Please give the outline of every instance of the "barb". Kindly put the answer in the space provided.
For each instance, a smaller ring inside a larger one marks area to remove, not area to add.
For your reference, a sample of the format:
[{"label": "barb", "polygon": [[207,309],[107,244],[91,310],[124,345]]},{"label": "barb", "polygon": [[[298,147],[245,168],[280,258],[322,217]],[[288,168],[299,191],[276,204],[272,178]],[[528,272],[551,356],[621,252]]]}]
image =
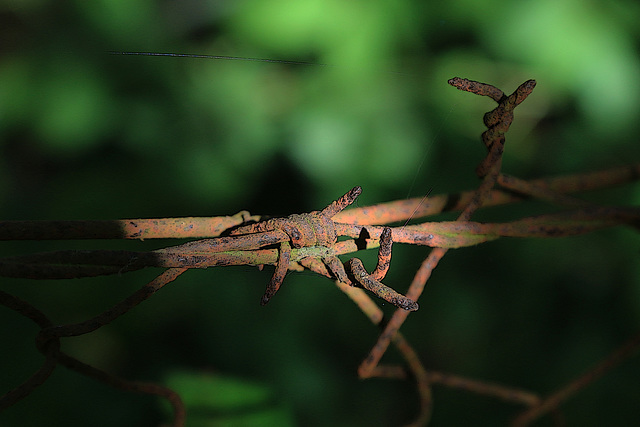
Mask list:
[{"label": "barb", "polygon": [[369,276],[360,260],[356,258],[350,259],[350,265],[352,273],[357,282],[363,286],[366,289],[374,293],[386,301],[402,309],[409,311],[416,311],[419,307],[416,302],[398,293],[392,289],[375,280]]},{"label": "barb", "polygon": [[386,275],[390,266],[391,258],[391,251],[393,243],[392,236],[392,231],[390,227],[385,227],[380,235],[379,244],[380,242],[380,249],[378,253],[378,261],[375,270],[371,275],[371,279],[376,280],[382,280]]},{"label": "barb", "polygon": [[272,278],[266,289],[261,301],[261,305],[266,305],[269,301],[271,297],[273,297],[280,287],[283,282],[289,267],[291,252],[291,247],[288,242],[282,242],[280,247],[278,260],[276,265],[276,269]]},{"label": "barb", "polygon": [[491,85],[463,78],[455,77],[448,81],[448,84],[457,88],[460,90],[484,96],[488,96],[498,103],[502,101],[504,97],[503,91]]},{"label": "barb", "polygon": [[351,190],[340,198],[332,203],[324,209],[321,213],[324,216],[331,218],[342,211],[347,207],[353,203],[362,192],[362,188],[360,186],[356,186]]}]

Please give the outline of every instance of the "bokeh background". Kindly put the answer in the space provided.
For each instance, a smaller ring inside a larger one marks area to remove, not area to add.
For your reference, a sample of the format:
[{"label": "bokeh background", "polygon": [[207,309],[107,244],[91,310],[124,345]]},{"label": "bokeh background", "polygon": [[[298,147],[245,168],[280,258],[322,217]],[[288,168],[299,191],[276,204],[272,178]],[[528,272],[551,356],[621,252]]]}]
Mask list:
[{"label": "bokeh background", "polygon": [[[4,0],[0,5],[0,219],[102,219],[228,215],[246,208],[256,214],[282,215],[319,209],[357,184],[365,188],[358,205],[471,189],[478,183],[473,171],[485,152],[479,141],[483,113],[495,107],[492,100],[457,91],[445,83],[456,75],[490,83],[510,92],[530,77],[539,81],[534,93],[516,111],[516,119],[508,135],[504,171],[526,178],[594,170],[639,161],[638,116],[640,111],[639,4],[633,0],[427,1],[390,0],[100,1]],[[239,267],[189,272],[130,313],[90,335],[62,341],[64,350],[86,362],[131,379],[158,381],[178,387],[192,405],[190,425],[388,426],[406,424],[417,412],[417,399],[412,382],[357,379],[356,368],[377,338],[377,330],[329,280],[307,273],[290,274],[276,298],[265,308],[258,304],[271,272]],[[637,233],[617,228],[579,237],[548,240],[504,240],[448,253],[403,330],[428,368],[549,393],[605,357],[639,328],[640,300]],[[156,398],[120,392],[59,367],[31,396],[0,414],[1,426],[156,426],[166,421],[165,410]],[[97,314],[152,279],[159,271],[144,271],[118,277],[48,282],[2,279],[2,289],[26,299],[59,323],[80,321]],[[631,360],[569,401],[563,408],[569,425],[623,425],[637,418],[640,376],[638,360]],[[7,309],[0,309],[0,392],[8,391],[32,374],[43,362],[33,345],[36,326]],[[503,425],[518,412],[518,406],[435,386],[432,425]],[[3,242],[2,254],[77,248],[155,249],[176,242]],[[403,292],[428,249],[397,245],[387,284]],[[302,61],[321,65],[111,55],[109,51],[172,52]],[[589,195],[592,201],[621,205],[639,204],[640,190],[632,185]],[[528,204],[484,211],[476,219],[495,222],[542,212],[547,206]],[[383,361],[397,362],[400,358],[392,349]],[[376,253],[362,255],[371,267]]]}]

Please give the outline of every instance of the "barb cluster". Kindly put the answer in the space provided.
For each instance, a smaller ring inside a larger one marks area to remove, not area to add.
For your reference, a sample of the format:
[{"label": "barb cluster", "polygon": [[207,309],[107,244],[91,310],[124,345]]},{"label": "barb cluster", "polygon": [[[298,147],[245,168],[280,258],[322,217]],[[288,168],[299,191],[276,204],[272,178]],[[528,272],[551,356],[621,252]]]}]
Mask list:
[{"label": "barb cluster", "polygon": [[[298,249],[307,247],[320,246],[330,248],[338,241],[334,223],[331,218],[353,203],[362,192],[362,188],[357,186],[321,211],[315,211],[304,214],[293,214],[286,218],[277,218],[238,228],[231,233],[235,236],[255,236],[256,242],[256,249],[262,246],[263,233],[281,233],[289,240],[282,240],[280,244],[279,253],[274,274],[261,300],[262,305],[266,305],[279,289],[282,284],[290,265],[292,247]],[[418,309],[418,304],[379,282],[386,275],[391,255],[391,232],[390,228],[385,228],[380,244],[379,259],[378,266],[373,275],[369,275],[364,268],[361,261],[354,257],[348,265],[349,275],[345,267],[335,255],[328,255],[320,258],[336,279],[345,284],[354,285],[349,277],[354,278],[356,282],[381,298],[405,310],[414,311]],[[313,259],[301,258],[300,263],[313,262]]]}]

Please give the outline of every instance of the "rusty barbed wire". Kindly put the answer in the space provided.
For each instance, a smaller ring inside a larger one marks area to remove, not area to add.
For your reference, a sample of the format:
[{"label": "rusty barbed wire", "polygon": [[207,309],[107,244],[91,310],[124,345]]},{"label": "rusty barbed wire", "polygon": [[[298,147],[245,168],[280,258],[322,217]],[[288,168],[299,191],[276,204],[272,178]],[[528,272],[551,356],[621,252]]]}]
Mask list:
[{"label": "rusty barbed wire", "polygon": [[[491,196],[493,188],[499,180],[505,140],[505,134],[513,120],[513,111],[533,90],[536,84],[535,80],[529,80],[519,86],[512,95],[505,97],[502,91],[490,85],[456,77],[450,80],[449,84],[459,89],[484,96],[488,96],[498,102],[498,107],[484,115],[484,122],[488,129],[482,135],[482,140],[488,150],[488,154],[476,169],[476,173],[482,180],[477,190],[472,194],[456,220],[466,224],[474,212]],[[389,345],[398,334],[399,329],[407,318],[408,312],[401,310],[396,310],[388,321],[377,341],[358,369],[358,373],[361,378],[376,377],[381,369],[379,364]],[[431,274],[447,252],[448,248],[436,247],[428,255],[419,268],[406,294],[408,298],[418,301]],[[415,375],[419,391],[429,387],[429,382],[420,368]],[[428,421],[431,410],[430,405],[421,405],[421,411],[417,418],[417,423]],[[543,192],[546,199],[557,201],[566,199],[553,193],[545,188]],[[640,211],[636,208],[632,208],[630,224],[638,227],[638,215]],[[520,189],[534,194],[539,193],[540,187],[519,185]],[[558,231],[552,228],[543,230],[551,236]],[[582,228],[578,224],[572,230],[576,232]],[[586,212],[579,212],[580,217]],[[509,180],[502,179],[503,183]]]},{"label": "rusty barbed wire", "polygon": [[[503,237],[560,237],[587,233],[597,229],[619,225],[638,227],[639,208],[629,207],[601,207],[588,205],[583,209],[536,216],[504,223],[482,223],[470,221],[451,221],[429,222],[399,227],[371,226],[333,223],[337,235],[352,238],[335,243],[331,246],[316,246],[291,248],[289,258],[289,269],[296,270],[300,261],[306,258],[324,258],[328,261],[331,256],[348,254],[379,247],[383,231],[388,227],[394,242],[443,248],[457,248],[476,245]],[[59,279],[97,276],[123,273],[151,267],[168,268],[207,268],[217,266],[244,265],[278,265],[279,252],[275,249],[259,249],[265,246],[280,244],[288,239],[286,233],[276,230],[253,234],[200,240],[152,251],[82,250],[48,252],[6,257],[0,260],[0,276],[36,279]],[[368,236],[364,247],[358,241],[363,234]]]},{"label": "rusty barbed wire", "polygon": [[[482,135],[482,140],[489,152],[476,171],[478,175],[482,179],[481,183],[459,215],[457,221],[467,222],[475,211],[480,208],[495,184],[501,167],[501,161],[505,139],[504,135],[513,120],[513,109],[523,101],[531,92],[535,86],[535,80],[529,80],[518,87],[512,95],[505,97],[502,91],[490,85],[454,77],[448,83],[456,88],[492,98],[498,103],[498,107],[484,115],[484,122],[488,129]],[[373,347],[358,369],[360,377],[369,378],[375,375],[374,371],[395,335],[407,318],[408,313],[401,310],[396,310],[389,321]],[[415,276],[407,292],[407,297],[417,301],[422,293],[429,277],[447,251],[446,247],[435,247],[423,262]]]},{"label": "rusty barbed wire", "polygon": [[[45,363],[32,377],[0,398],[0,409],[19,401],[45,381],[57,363],[121,389],[161,396],[169,400],[174,409],[174,425],[184,425],[185,410],[177,394],[163,386],[120,379],[60,352],[60,339],[89,333],[107,324],[132,309],[189,269],[236,265],[276,266],[260,302],[265,305],[279,289],[288,271],[310,270],[334,280],[336,284],[382,332],[358,370],[359,377],[412,378],[416,383],[421,408],[412,425],[427,425],[432,411],[432,386],[436,384],[494,397],[529,407],[518,420],[528,420],[557,409],[563,400],[633,353],[629,348],[612,356],[615,362],[608,362],[543,401],[533,392],[425,369],[418,355],[399,330],[410,312],[418,309],[417,301],[433,271],[449,249],[475,245],[502,237],[557,237],[586,233],[599,228],[623,225],[640,228],[640,208],[597,206],[568,194],[575,192],[608,187],[640,178],[640,163],[597,172],[531,180],[526,180],[500,173],[506,133],[513,120],[513,111],[535,88],[535,80],[528,80],[508,96],[495,86],[456,77],[448,82],[456,88],[491,98],[499,105],[483,117],[487,129],[481,136],[488,153],[475,170],[481,181],[476,190],[458,194],[397,201],[364,207],[345,209],[355,201],[363,189],[355,187],[322,210],[264,221],[244,210],[230,217],[139,219],[110,221],[0,221],[0,240],[73,239],[127,239],[186,238],[201,239],[151,251],[60,251],[13,256],[0,259],[0,276],[39,279],[83,277],[124,273],[150,267],[166,268],[163,273],[124,300],[91,319],[67,325],[55,325],[42,313],[25,302],[0,291],[0,303],[33,320],[41,328],[37,336],[37,349],[45,355]],[[393,242],[433,247],[416,273],[405,296],[382,283],[391,263]],[[573,209],[502,223],[481,223],[469,220],[478,208],[518,202],[527,199],[534,199]],[[370,275],[357,257],[343,263],[337,256],[378,248],[378,263]],[[444,211],[460,211],[457,221],[425,222],[400,227],[388,226],[394,222],[422,219]],[[407,366],[379,364],[391,342],[400,352]],[[386,320],[382,311],[365,290],[399,308]]]}]

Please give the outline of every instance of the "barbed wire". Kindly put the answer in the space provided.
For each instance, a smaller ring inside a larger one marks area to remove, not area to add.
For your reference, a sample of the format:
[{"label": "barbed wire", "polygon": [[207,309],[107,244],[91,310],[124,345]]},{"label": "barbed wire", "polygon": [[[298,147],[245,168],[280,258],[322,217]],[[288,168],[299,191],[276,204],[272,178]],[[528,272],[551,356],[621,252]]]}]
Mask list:
[{"label": "barbed wire", "polygon": [[[109,323],[138,305],[190,269],[238,265],[275,265],[275,271],[261,300],[263,306],[277,293],[288,271],[310,270],[334,280],[336,284],[382,332],[358,370],[359,377],[412,378],[416,383],[421,409],[412,425],[427,425],[432,411],[432,385],[439,385],[493,397],[525,406],[525,411],[514,421],[514,425],[525,425],[549,411],[556,412],[565,400],[635,353],[640,343],[636,336],[594,369],[547,398],[519,388],[427,370],[416,352],[399,330],[411,312],[418,310],[418,301],[433,271],[449,249],[475,245],[504,237],[559,237],[587,233],[600,228],[624,225],[640,228],[640,209],[636,207],[599,206],[571,195],[576,192],[609,187],[636,180],[640,177],[640,163],[596,172],[531,180],[520,179],[501,172],[506,133],[513,120],[513,111],[536,88],[534,79],[523,83],[509,97],[495,86],[456,77],[448,83],[461,90],[492,98],[499,105],[483,117],[487,129],[481,136],[488,153],[475,170],[481,182],[476,190],[455,194],[397,201],[348,209],[363,189],[355,187],[322,210],[263,221],[262,217],[243,211],[231,216],[204,218],[173,218],[100,221],[0,221],[0,240],[122,239],[187,238],[199,240],[150,251],[68,250],[12,256],[0,259],[0,276],[36,279],[64,279],[119,274],[151,267],[166,268],[164,272],[125,299],[96,316],[79,323],[57,325],[32,305],[0,290],[0,303],[35,322],[40,328],[36,340],[36,349],[46,357],[42,367],[29,378],[0,398],[0,410],[13,405],[44,383],[58,364],[123,390],[162,396],[170,402],[174,410],[173,425],[184,426],[186,413],[180,397],[164,386],[121,379],[60,352],[60,339],[90,333]],[[405,295],[382,283],[392,262],[392,246],[394,242],[432,247],[431,252],[423,261]],[[565,210],[503,223],[471,222],[471,216],[480,208],[518,202],[527,199],[542,200]],[[373,272],[368,273],[358,258],[352,257],[344,263],[337,257],[378,247],[378,263]],[[401,352],[406,365],[385,365],[380,363],[391,343]],[[422,220],[443,211],[459,211],[457,220],[435,222]],[[383,299],[398,307],[388,319],[370,295]],[[411,219],[420,222],[400,227],[388,225]]]}]

